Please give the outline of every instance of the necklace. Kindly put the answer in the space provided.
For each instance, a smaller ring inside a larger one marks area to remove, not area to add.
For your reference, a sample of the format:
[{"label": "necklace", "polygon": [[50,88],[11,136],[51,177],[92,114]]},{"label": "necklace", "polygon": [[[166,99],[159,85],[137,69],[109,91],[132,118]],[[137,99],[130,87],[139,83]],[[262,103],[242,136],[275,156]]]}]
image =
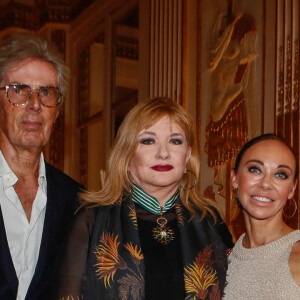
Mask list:
[{"label": "necklace", "polygon": [[165,245],[169,244],[174,238],[174,231],[166,226],[167,222],[167,220],[166,218],[162,216],[163,212],[163,207],[160,207],[160,215],[157,219],[156,221],[158,225],[154,228],[153,229],[153,237],[159,242]]}]

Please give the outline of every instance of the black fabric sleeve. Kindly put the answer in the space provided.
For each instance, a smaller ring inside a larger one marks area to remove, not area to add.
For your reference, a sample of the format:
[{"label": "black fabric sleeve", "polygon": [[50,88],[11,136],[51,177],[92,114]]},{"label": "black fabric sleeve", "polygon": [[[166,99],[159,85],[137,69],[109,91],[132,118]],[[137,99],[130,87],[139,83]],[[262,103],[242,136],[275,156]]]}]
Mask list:
[{"label": "black fabric sleeve", "polygon": [[72,227],[65,250],[64,257],[61,267],[59,276],[60,278],[59,282],[58,299],[81,299],[82,287],[85,274],[86,263],[90,241],[94,225],[96,213],[97,209],[84,207],[75,215]]}]

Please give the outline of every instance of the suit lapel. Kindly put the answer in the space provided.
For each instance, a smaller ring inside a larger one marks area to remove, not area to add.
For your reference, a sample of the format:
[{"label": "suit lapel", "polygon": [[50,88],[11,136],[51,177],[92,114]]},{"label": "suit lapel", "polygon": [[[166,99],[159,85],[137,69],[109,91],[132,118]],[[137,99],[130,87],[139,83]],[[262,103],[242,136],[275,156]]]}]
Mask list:
[{"label": "suit lapel", "polygon": [[49,173],[48,166],[46,162],[47,193],[47,200],[45,217],[43,231],[40,248],[39,255],[36,267],[27,295],[29,295],[31,290],[35,290],[41,279],[44,274],[43,273],[47,268],[51,253],[53,247],[52,246],[54,242],[52,238],[56,228],[56,220],[59,219],[60,210],[59,203],[59,193],[56,193],[56,187],[52,177]]},{"label": "suit lapel", "polygon": [[14,267],[9,248],[3,219],[1,207],[0,208],[0,271],[0,299],[5,299],[1,297],[7,296],[6,297],[10,294],[16,296],[18,285],[18,279]]},{"label": "suit lapel", "polygon": [[52,170],[50,166],[45,162],[46,166],[47,190],[47,200],[45,217],[40,249],[39,253],[39,257],[37,263],[34,275],[31,282],[27,295],[29,295],[32,290],[38,289],[45,274],[53,261],[52,257],[56,255],[54,252],[57,246],[60,235],[61,227],[61,220],[63,219],[63,215],[65,211],[64,207],[66,199],[64,199],[64,185],[57,176]]}]

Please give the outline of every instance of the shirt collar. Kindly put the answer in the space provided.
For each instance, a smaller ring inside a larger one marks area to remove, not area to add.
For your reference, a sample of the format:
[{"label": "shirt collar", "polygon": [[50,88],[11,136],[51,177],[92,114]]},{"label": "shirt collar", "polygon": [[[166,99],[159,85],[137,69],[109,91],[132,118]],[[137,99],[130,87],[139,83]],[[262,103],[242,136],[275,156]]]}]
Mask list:
[{"label": "shirt collar", "polygon": [[[17,176],[15,175],[9,166],[4,156],[3,155],[1,149],[0,151],[0,177],[4,177],[5,178],[8,185],[11,186],[15,184],[18,180]],[[46,189],[46,171],[44,158],[43,153],[41,153],[39,165],[39,176],[38,181],[40,186],[41,185],[43,189]]]},{"label": "shirt collar", "polygon": [[1,177],[10,173],[12,173],[12,172],[5,159],[3,155],[1,149],[0,152],[0,177]]},{"label": "shirt collar", "polygon": [[45,192],[46,188],[46,171],[44,157],[43,153],[41,153],[39,165],[39,176],[38,180],[39,184],[44,190]]},{"label": "shirt collar", "polygon": [[[133,191],[131,195],[133,201],[137,203],[144,208],[149,211],[155,214],[160,215],[161,213],[161,207],[159,201],[154,197],[146,193],[142,188],[135,184],[133,184]],[[179,191],[178,189],[166,203],[163,208],[162,213],[164,213],[171,208],[179,197]]]}]

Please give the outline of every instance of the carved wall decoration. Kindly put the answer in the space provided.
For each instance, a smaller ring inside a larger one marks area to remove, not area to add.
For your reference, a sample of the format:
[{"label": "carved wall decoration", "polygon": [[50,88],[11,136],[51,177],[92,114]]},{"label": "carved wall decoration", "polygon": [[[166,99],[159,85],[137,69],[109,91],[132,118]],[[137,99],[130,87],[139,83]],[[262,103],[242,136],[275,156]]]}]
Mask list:
[{"label": "carved wall decoration", "polygon": [[212,41],[213,45],[210,52],[209,71],[211,74],[211,84],[212,90],[209,121],[206,130],[206,137],[205,150],[208,156],[208,166],[214,169],[214,183],[218,188],[218,194],[225,199],[225,218],[229,225],[238,214],[239,208],[232,205],[232,200],[230,177],[231,163],[241,148],[248,138],[248,126],[246,106],[246,101],[252,101],[246,98],[245,93],[249,81],[253,80],[253,75],[250,71],[250,67],[258,55],[256,51],[257,33],[254,17],[250,14],[240,13],[234,17],[229,10],[227,16],[220,14],[216,22],[212,37]]},{"label": "carved wall decoration", "polygon": [[210,120],[206,130],[207,138],[206,148],[208,155],[208,164],[211,168],[220,167],[232,160],[248,138],[248,130],[244,91],[247,86],[249,78],[248,67],[257,56],[255,49],[256,37],[256,29],[254,19],[251,15],[244,14],[240,14],[222,30],[223,15],[219,16],[216,27],[214,31],[214,45],[211,51],[209,70],[212,74],[212,94]]}]

